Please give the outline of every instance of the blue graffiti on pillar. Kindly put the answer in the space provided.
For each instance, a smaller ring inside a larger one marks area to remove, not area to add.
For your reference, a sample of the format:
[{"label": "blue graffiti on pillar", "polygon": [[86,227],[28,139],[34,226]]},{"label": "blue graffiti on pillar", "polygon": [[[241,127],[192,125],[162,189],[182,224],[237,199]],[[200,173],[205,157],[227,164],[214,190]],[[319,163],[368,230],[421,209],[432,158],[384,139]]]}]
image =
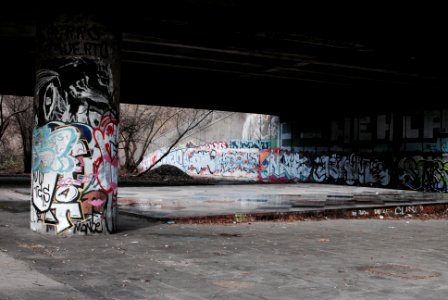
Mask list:
[{"label": "blue graffiti on pillar", "polygon": [[52,126],[54,122],[51,122],[41,127],[33,130],[33,157],[32,170],[34,171],[38,170],[43,173],[47,173],[52,171],[60,173],[69,172],[73,170],[75,164],[74,159],[69,153],[77,142],[78,138],[78,133],[76,129],[77,128],[65,126],[57,127],[52,131]]}]

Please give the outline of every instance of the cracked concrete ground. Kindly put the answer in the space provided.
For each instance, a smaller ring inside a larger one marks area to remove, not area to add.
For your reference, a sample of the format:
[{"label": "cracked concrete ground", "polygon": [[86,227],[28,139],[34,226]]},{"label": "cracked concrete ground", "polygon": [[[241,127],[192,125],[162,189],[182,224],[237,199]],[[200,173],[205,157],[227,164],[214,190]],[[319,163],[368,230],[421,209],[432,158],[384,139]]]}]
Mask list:
[{"label": "cracked concrete ground", "polygon": [[169,224],[121,215],[119,221],[119,233],[111,235],[61,237],[38,234],[29,230],[29,202],[10,201],[7,206],[0,206],[0,299],[240,299],[395,299],[446,299],[448,294],[448,219],[428,220],[407,219],[393,220],[386,219],[334,220],[291,222],[271,222],[202,225]]}]

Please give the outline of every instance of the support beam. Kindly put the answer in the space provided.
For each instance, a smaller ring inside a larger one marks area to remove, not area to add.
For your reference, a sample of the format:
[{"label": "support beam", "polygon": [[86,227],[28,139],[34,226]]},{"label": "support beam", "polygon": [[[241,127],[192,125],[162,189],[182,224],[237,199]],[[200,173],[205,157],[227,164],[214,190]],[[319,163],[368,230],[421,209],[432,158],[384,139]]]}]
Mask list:
[{"label": "support beam", "polygon": [[118,38],[105,22],[83,13],[70,14],[56,14],[45,16],[38,25],[37,33],[38,41],[36,66],[36,82],[34,98],[35,116],[35,127],[33,135],[32,191],[31,212],[31,229],[40,233],[49,233],[58,235],[112,233],[117,230],[118,133],[119,93],[119,67]]}]

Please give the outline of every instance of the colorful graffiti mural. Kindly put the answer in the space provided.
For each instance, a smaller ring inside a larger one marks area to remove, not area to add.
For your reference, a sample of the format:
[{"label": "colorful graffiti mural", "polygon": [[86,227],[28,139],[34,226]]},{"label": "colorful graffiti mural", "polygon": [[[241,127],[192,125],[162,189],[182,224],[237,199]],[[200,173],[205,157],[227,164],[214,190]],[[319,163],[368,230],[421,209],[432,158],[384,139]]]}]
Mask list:
[{"label": "colorful graffiti mural", "polygon": [[270,140],[249,140],[232,139],[229,143],[229,148],[243,149],[246,148],[267,149],[273,148],[272,147],[272,141]]},{"label": "colorful graffiti mural", "polygon": [[[219,176],[241,178],[266,182],[308,182],[331,183],[354,185],[377,186],[389,186],[391,179],[390,172],[384,163],[377,159],[358,155],[353,153],[348,155],[334,153],[329,155],[325,154],[320,155],[299,153],[278,149],[260,149],[256,147],[242,148],[234,148],[237,143],[231,142],[232,148],[227,148],[227,144],[220,142],[219,147],[215,148],[216,142],[198,147],[188,147],[175,149],[164,157],[156,166],[166,164],[175,166],[192,176]],[[143,170],[156,163],[165,153],[166,149],[161,149],[148,155],[139,167],[139,170]],[[257,140],[249,144],[246,140],[241,146],[257,145]]]},{"label": "colorful graffiti mural", "polygon": [[40,28],[40,49],[38,67],[36,74],[36,93],[34,99],[35,113],[35,128],[33,132],[32,173],[31,229],[42,233],[49,232],[57,234],[86,234],[116,232],[118,164],[118,121],[116,84],[118,83],[117,72],[112,70],[116,59],[116,45],[113,34],[107,31],[103,25],[87,20],[76,19],[75,24],[71,23],[69,19],[60,19],[56,25],[49,23],[47,27]]},{"label": "colorful graffiti mural", "polygon": [[112,115],[108,114],[101,119],[99,128],[92,128],[88,125],[80,123],[67,124],[62,122],[52,121],[41,127],[34,130],[33,163],[32,167],[33,173],[32,214],[32,228],[35,229],[41,226],[45,226],[47,231],[53,231],[58,234],[66,231],[88,233],[96,233],[114,230],[113,211],[116,207],[117,189],[117,122]]},{"label": "colorful graffiti mural", "polygon": [[434,158],[430,157],[425,158],[419,154],[411,157],[405,157],[400,160],[398,164],[399,179],[404,186],[414,190],[448,192],[448,158],[442,156]]},{"label": "colorful graffiti mural", "polygon": [[[242,177],[256,180],[258,178],[259,154],[258,149],[240,149],[224,148],[222,142],[215,149],[214,144],[205,145],[201,147],[189,148],[181,148],[173,150],[156,165],[163,165],[165,164],[175,166],[190,175],[237,177]],[[164,148],[154,152],[145,159],[139,167],[139,171],[147,168],[156,162],[166,152]]]},{"label": "colorful graffiti mural", "polygon": [[[401,188],[432,192],[448,192],[448,157],[442,153],[424,153],[403,155],[399,156],[336,152],[330,153],[298,152],[275,148],[269,149],[263,149],[269,145],[268,141],[232,140],[228,143],[224,142],[215,142],[199,146],[190,145],[172,150],[155,167],[165,164],[175,166],[192,176],[225,177],[263,182],[304,182],[327,183],[364,186]],[[160,149],[146,156],[139,167],[139,171],[143,171],[153,165],[164,155],[166,150]],[[56,166],[62,168],[62,162]]]},{"label": "colorful graffiti mural", "polygon": [[264,150],[260,151],[260,172],[259,177],[261,181],[269,181],[273,182],[280,181],[301,181],[305,182],[308,181],[312,172],[312,162],[309,158],[297,153],[292,153],[288,151],[284,151],[279,149],[274,149],[270,150]]},{"label": "colorful graffiti mural", "polygon": [[353,153],[349,155],[338,154],[324,155],[305,155],[284,150],[276,149],[271,150],[262,150],[260,153],[260,178],[264,181],[291,181],[327,183],[334,183],[352,185],[379,186],[388,186],[390,182],[390,176],[389,171],[383,163],[377,159],[359,156]]}]

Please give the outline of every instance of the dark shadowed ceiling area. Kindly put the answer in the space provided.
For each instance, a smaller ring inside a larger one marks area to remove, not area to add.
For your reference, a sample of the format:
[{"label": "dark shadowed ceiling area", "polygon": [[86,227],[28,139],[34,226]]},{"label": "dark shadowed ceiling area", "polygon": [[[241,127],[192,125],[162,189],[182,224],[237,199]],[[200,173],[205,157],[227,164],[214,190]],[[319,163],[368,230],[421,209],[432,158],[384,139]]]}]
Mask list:
[{"label": "dark shadowed ceiling area", "polygon": [[[287,117],[298,114],[350,112],[359,113],[375,110],[398,110],[404,108],[446,107],[448,80],[448,47],[446,42],[448,26],[442,8],[428,5],[382,6],[365,4],[360,6],[318,3],[311,5],[279,1],[166,0],[145,2],[124,1],[119,5],[109,3],[105,5],[77,4],[76,8],[58,8],[54,11],[85,9],[111,20],[122,35],[122,73],[121,102],[155,104],[277,114]],[[0,23],[0,93],[32,95],[34,78],[35,29],[39,14],[53,10],[54,6],[27,5],[2,9]]]}]

